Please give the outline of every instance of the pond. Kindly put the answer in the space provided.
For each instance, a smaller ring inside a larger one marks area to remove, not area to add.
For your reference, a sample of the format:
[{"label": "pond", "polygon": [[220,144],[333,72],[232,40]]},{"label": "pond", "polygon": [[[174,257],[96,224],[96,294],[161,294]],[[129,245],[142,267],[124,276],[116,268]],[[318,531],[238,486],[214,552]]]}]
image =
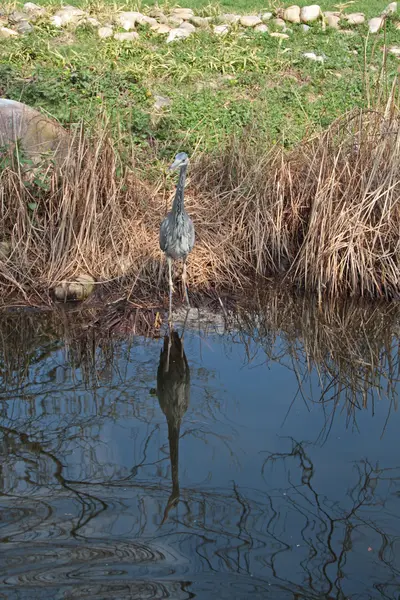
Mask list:
[{"label": "pond", "polygon": [[0,328],[1,393],[0,398],[0,532],[3,556],[0,562],[0,598],[15,599],[231,599],[367,599],[400,597],[400,494],[398,338],[399,309],[395,306],[372,308],[352,304],[333,309],[316,306],[307,299],[287,299],[283,294],[251,309],[202,315],[193,309],[185,323],[178,314],[173,337],[165,337],[152,318],[128,310],[99,317],[96,312],[64,311],[53,313],[3,313]]}]

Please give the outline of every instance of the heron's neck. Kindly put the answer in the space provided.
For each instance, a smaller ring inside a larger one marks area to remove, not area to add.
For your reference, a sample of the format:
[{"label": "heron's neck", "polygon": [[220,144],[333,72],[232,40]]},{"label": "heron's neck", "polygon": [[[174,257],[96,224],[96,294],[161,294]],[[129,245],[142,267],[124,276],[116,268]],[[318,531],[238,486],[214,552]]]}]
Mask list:
[{"label": "heron's neck", "polygon": [[180,173],[177,187],[175,197],[173,203],[172,210],[175,215],[181,214],[184,210],[184,191],[186,176],[187,169],[187,165],[183,165],[180,169]]}]

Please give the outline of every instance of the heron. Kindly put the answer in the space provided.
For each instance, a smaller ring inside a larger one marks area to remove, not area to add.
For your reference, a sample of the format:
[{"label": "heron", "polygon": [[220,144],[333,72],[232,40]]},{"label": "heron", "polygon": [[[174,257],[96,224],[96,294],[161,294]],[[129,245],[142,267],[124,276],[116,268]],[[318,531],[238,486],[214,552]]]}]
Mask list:
[{"label": "heron", "polygon": [[184,209],[184,190],[187,170],[189,162],[189,158],[186,153],[180,152],[175,156],[175,160],[169,168],[170,171],[178,169],[180,170],[178,183],[171,211],[167,215],[161,223],[159,240],[161,249],[165,254],[168,263],[169,275],[169,294],[170,316],[172,311],[172,297],[174,290],[172,276],[172,262],[176,260],[182,260],[183,264],[182,281],[186,303],[189,307],[189,302],[187,286],[186,258],[193,248],[195,241],[195,234],[193,222]]},{"label": "heron", "polygon": [[178,473],[179,465],[179,448],[180,430],[182,419],[188,408],[190,400],[190,370],[183,346],[183,333],[181,339],[176,331],[172,330],[170,335],[165,335],[163,347],[161,351],[157,373],[157,394],[160,406],[167,420],[172,482],[172,490],[164,513],[163,524],[167,518],[169,511],[178,503],[180,494]]}]

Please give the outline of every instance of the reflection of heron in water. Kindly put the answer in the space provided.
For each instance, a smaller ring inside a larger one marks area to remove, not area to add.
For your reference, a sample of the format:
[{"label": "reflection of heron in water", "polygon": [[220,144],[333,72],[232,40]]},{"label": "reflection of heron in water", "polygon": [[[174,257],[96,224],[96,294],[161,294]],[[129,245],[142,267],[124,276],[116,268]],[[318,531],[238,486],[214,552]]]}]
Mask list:
[{"label": "reflection of heron in water", "polygon": [[182,418],[187,410],[190,397],[190,371],[183,347],[183,343],[177,332],[173,330],[164,337],[164,345],[161,352],[157,374],[157,394],[160,406],[167,419],[172,481],[172,491],[165,509],[162,524],[167,519],[170,509],[177,504],[179,497],[179,479],[178,472],[180,427]]}]

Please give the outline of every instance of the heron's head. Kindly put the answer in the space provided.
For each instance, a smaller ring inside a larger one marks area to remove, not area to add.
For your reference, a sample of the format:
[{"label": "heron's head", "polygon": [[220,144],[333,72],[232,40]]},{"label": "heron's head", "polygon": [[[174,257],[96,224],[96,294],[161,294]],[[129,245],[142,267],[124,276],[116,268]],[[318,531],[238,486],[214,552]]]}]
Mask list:
[{"label": "heron's head", "polygon": [[175,170],[182,167],[187,165],[189,161],[189,159],[188,155],[184,152],[179,152],[175,157],[175,158],[174,162],[170,165],[169,170]]}]

